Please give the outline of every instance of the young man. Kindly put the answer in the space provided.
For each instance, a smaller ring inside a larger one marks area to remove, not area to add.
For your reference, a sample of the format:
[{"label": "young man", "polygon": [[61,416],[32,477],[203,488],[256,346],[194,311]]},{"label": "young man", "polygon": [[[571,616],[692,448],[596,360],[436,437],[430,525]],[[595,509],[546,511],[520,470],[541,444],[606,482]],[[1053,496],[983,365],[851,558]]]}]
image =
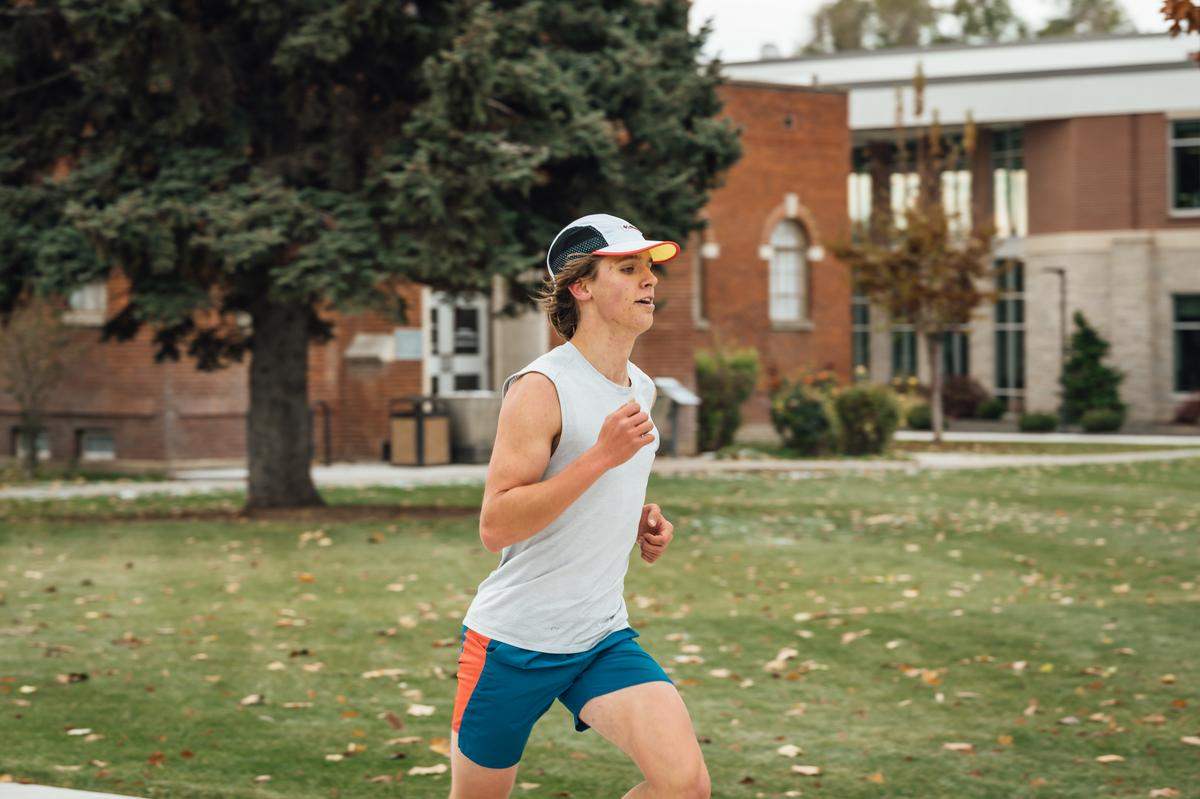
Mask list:
[{"label": "young man", "polygon": [[653,325],[655,277],[650,264],[674,258],[680,248],[673,242],[646,240],[634,226],[614,216],[599,214],[579,218],[558,232],[546,258],[550,276],[540,300],[554,327],[567,341],[504,380],[496,440],[486,479],[479,531],[485,548],[501,554],[500,565],[481,583],[464,619],[452,729],[452,799],[508,797],[531,729],[557,698],[573,713],[576,731],[593,728],[635,760],[645,778],[624,797],[708,798],[709,777],[687,709],[669,676],[634,640],[639,634],[629,626],[623,591],[630,551],[637,542],[643,559],[652,564],[670,544],[674,529],[656,504],[644,504],[649,472],[658,446],[657,430],[648,414],[656,394],[652,380],[628,359],[635,339]]}]

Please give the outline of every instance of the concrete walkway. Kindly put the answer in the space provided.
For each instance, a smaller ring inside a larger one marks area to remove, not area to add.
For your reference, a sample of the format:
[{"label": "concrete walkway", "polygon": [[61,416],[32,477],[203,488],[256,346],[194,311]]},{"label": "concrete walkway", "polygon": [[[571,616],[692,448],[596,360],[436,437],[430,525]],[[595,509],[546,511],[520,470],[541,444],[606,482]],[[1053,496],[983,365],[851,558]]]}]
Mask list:
[{"label": "concrete walkway", "polygon": [[[795,460],[767,459],[719,459],[709,456],[656,458],[653,469],[655,475],[674,476],[751,472],[778,472],[801,478],[824,474],[896,471],[910,473],[925,469],[962,469],[1126,463],[1200,457],[1200,436],[1157,436],[991,433],[945,433],[945,441],[1146,444],[1163,448],[1155,451],[1072,455],[1000,454],[956,452],[932,453],[906,453],[905,459],[817,459]],[[240,491],[245,489],[246,468],[184,470],[175,473],[169,481],[112,481],[85,483],[56,483],[0,489],[0,499],[50,500],[110,496],[129,500],[148,495],[186,496],[217,491]],[[390,465],[381,463],[350,463],[313,467],[313,477],[317,487],[411,487],[424,485],[479,484],[485,479],[487,464],[455,464],[423,467]],[[933,434],[901,430],[895,437],[902,441],[929,441]]]},{"label": "concrete walkway", "polygon": [[0,799],[131,799],[123,795],[109,794],[30,784],[10,783],[0,783]]}]

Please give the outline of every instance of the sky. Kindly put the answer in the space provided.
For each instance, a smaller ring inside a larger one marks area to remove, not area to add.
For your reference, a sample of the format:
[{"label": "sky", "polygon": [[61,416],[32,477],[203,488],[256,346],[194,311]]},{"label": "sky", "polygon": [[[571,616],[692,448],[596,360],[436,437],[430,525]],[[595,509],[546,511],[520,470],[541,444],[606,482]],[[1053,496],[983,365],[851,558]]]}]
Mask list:
[{"label": "sky", "polygon": [[[763,43],[773,43],[785,55],[790,54],[797,43],[807,42],[810,32],[809,21],[813,12],[822,4],[822,0],[692,0],[691,27],[697,30],[706,17],[714,17],[713,30],[703,51],[706,57],[720,56],[724,62],[758,59]],[[1160,14],[1161,0],[1120,0],[1139,32],[1165,32],[1167,25]],[[1011,0],[1013,8],[1036,29],[1056,12],[1062,4],[1053,0]]]}]

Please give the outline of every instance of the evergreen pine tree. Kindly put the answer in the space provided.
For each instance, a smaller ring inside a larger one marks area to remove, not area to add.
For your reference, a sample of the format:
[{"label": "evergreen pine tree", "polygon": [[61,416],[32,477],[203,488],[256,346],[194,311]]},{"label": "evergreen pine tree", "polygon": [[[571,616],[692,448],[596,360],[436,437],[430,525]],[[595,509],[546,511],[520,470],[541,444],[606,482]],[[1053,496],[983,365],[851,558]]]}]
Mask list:
[{"label": "evergreen pine tree", "polygon": [[124,341],[146,326],[154,331],[158,359],[192,356],[200,369],[216,369],[250,354],[250,405],[247,423],[248,507],[321,504],[310,475],[311,439],[307,382],[307,348],[334,335],[325,310],[377,309],[407,323],[397,283],[416,282],[447,293],[487,289],[499,275],[520,303],[530,294],[527,273],[541,277],[546,244],[562,223],[600,209],[632,219],[656,235],[681,240],[696,228],[709,191],[739,154],[736,128],[718,116],[718,64],[696,64],[707,30],[688,32],[688,0],[575,0],[271,0],[267,2],[25,0],[0,14],[0,314],[28,287],[61,294],[119,268],[131,284],[128,303],[105,323],[102,335]]},{"label": "evergreen pine tree", "polygon": [[1112,409],[1124,414],[1127,406],[1120,400],[1118,388],[1124,377],[1119,371],[1102,363],[1111,346],[1087,321],[1082,312],[1076,311],[1073,318],[1076,329],[1072,335],[1066,361],[1060,379],[1062,388],[1061,419],[1064,424],[1077,423],[1087,411],[1095,409]]}]

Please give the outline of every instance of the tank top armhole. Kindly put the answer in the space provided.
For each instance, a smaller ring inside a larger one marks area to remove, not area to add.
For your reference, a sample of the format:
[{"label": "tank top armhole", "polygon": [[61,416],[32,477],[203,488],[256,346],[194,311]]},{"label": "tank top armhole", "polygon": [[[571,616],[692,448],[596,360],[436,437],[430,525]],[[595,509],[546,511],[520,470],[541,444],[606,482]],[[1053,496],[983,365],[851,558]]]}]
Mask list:
[{"label": "tank top armhole", "polygon": [[502,384],[501,397],[502,401],[511,385],[519,377],[532,372],[540,373],[549,379],[554,386],[560,410],[560,432],[557,437],[552,443],[552,457],[558,450],[567,434],[567,410],[563,402],[563,393],[556,375],[553,369],[546,365],[541,366],[529,366],[509,376]]}]

